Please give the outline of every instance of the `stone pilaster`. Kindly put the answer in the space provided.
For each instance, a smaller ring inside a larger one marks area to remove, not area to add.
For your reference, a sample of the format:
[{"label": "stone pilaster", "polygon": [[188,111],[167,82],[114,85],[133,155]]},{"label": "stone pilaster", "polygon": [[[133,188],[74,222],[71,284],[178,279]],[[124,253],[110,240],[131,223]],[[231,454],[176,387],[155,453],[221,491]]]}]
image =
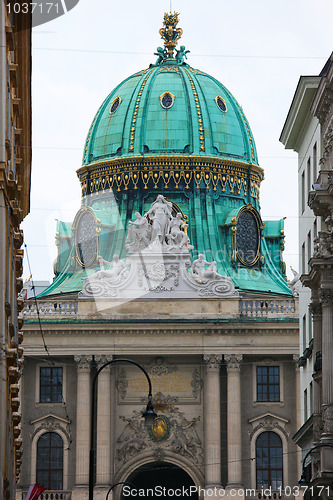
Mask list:
[{"label": "stone pilaster", "polygon": [[[299,355],[294,353],[293,358],[295,370],[295,383],[296,405],[296,427],[298,430],[301,426],[301,412],[300,389],[300,369],[298,365]],[[302,471],[302,453],[301,449],[297,446],[297,474],[300,478]]]},{"label": "stone pilaster", "polygon": [[319,298],[322,305],[322,412],[323,426],[322,441],[333,443],[333,364],[332,360],[333,346],[333,289],[321,289],[319,292]]},{"label": "stone pilaster", "polygon": [[[97,411],[97,435],[96,458],[96,486],[104,486],[109,487],[111,480],[111,373],[110,375],[111,367],[109,364],[102,370],[98,376]],[[97,370],[106,363],[112,360],[112,356],[99,355],[94,357],[97,363]]]},{"label": "stone pilaster", "polygon": [[241,441],[241,377],[240,373],[241,369],[241,362],[244,356],[240,355],[231,354],[223,356],[227,366],[227,429],[228,451],[228,481],[227,488],[241,487],[242,482],[242,464]]},{"label": "stone pilaster", "polygon": [[74,356],[74,359],[77,364],[77,410],[76,419],[77,423],[76,430],[76,486],[87,486],[89,482],[89,460],[90,438],[91,391],[90,371],[91,367],[92,356],[79,355],[81,356]]},{"label": "stone pilaster", "polygon": [[313,348],[314,368],[314,372],[312,376],[314,381],[313,388],[313,445],[319,444],[322,431],[322,417],[321,413],[322,409],[321,396],[321,389],[322,371],[316,371],[319,357],[318,357],[317,353],[321,355],[322,347],[322,341],[321,337],[322,333],[322,307],[320,303],[312,298],[312,302],[310,305],[310,312],[312,313],[313,325]]},{"label": "stone pilaster", "polygon": [[221,429],[220,406],[220,366],[222,359],[222,355],[210,354],[204,356],[205,367],[204,398],[204,418],[205,464],[205,481],[206,487],[217,486],[221,486]]}]

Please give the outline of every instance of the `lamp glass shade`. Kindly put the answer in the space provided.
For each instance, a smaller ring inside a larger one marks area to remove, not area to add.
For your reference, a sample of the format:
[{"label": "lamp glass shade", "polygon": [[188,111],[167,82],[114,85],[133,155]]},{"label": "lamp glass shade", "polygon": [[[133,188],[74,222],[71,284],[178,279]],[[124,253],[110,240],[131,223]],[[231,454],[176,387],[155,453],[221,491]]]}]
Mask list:
[{"label": "lamp glass shade", "polygon": [[145,411],[142,415],[145,420],[145,425],[148,427],[152,425],[153,425],[154,421],[157,416],[157,415],[154,410],[153,405],[151,400],[149,400]]}]

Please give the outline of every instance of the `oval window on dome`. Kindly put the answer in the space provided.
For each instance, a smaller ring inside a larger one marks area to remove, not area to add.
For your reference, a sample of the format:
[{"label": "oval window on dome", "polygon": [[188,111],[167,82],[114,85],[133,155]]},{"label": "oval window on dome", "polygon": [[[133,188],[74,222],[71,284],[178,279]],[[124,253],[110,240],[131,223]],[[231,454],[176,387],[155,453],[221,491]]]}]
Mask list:
[{"label": "oval window on dome", "polygon": [[98,247],[98,237],[96,229],[96,219],[94,215],[91,211],[86,210],[82,210],[78,217],[77,224],[75,239],[76,241],[76,252],[78,261],[82,267],[87,267],[91,265],[96,259]]},{"label": "oval window on dome", "polygon": [[258,215],[254,209],[246,209],[241,211],[238,217],[236,229],[236,236],[237,256],[241,263],[245,265],[252,266],[258,261],[260,254],[260,223],[258,219]]},{"label": "oval window on dome", "polygon": [[119,106],[121,102],[121,99],[118,95],[112,102],[110,107],[110,111],[109,112],[111,115],[115,113]]},{"label": "oval window on dome", "polygon": [[218,107],[221,111],[226,112],[227,110],[226,102],[219,94],[215,99],[215,101]]},{"label": "oval window on dome", "polygon": [[160,97],[160,101],[161,105],[164,109],[168,109],[171,108],[174,103],[175,96],[172,93],[168,92],[164,92]]}]

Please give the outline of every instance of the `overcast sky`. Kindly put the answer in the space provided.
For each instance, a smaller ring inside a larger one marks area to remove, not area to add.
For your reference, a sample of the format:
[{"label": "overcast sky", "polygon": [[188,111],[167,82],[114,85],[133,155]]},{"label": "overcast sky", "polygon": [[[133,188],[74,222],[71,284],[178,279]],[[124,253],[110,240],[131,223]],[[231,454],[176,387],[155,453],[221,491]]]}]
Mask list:
[{"label": "overcast sky", "polygon": [[[170,0],[124,0],[120,2],[109,0],[81,0],[77,6],[63,17],[33,29],[33,138],[31,211],[23,225],[34,280],[52,280],[53,272],[52,268],[57,252],[54,244],[56,220],[72,221],[81,203],[79,182],[75,172],[81,165],[83,147],[88,130],[95,113],[106,96],[123,79],[154,62],[156,47],[162,44],[158,31],[162,24],[163,13],[170,10]],[[234,0],[230,2],[219,0],[172,0],[171,8],[180,13],[179,25],[184,31],[181,41],[189,51],[187,63],[210,74],[222,82],[232,93],[241,105],[249,121],[256,143],[260,165],[265,170],[265,179],[261,186],[261,212],[263,220],[286,217],[286,248],[284,256],[287,266],[298,268],[297,214],[297,154],[292,151],[285,151],[279,139],[300,75],[317,75],[332,51],[333,0],[281,0],[277,1],[257,0]],[[25,261],[24,278],[29,277],[30,273]]]}]

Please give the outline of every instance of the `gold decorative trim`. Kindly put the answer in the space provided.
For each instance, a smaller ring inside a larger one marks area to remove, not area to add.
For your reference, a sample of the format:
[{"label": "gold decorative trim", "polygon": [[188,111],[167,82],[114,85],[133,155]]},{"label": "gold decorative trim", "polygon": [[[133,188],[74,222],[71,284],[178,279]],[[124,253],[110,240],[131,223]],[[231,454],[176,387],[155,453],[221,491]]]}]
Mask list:
[{"label": "gold decorative trim", "polygon": [[[118,96],[116,97],[115,97],[111,103],[109,111],[109,114],[112,115],[116,112],[119,107],[120,103],[121,105],[122,99]],[[113,112],[112,109],[112,108],[114,104],[117,101],[119,101],[119,103],[117,107]]]},{"label": "gold decorative trim", "polygon": [[201,110],[199,102],[198,96],[193,80],[188,71],[184,68],[184,70],[189,78],[193,93],[195,101],[197,111],[199,128],[200,140],[200,150],[205,151],[204,140],[204,132],[202,116]]},{"label": "gold decorative trim", "polygon": [[96,165],[83,166],[77,171],[81,184],[82,196],[93,195],[99,192],[104,193],[106,189],[119,191],[138,188],[139,183],[143,185],[144,189],[155,188],[168,189],[171,180],[176,190],[181,182],[185,189],[189,189],[192,183],[198,190],[202,186],[206,189],[212,188],[215,192],[219,187],[224,193],[228,187],[230,193],[247,196],[250,188],[250,196],[254,199],[258,199],[261,180],[263,179],[263,171],[260,167],[230,160],[224,160],[216,158],[208,158],[176,156],[155,156],[147,157],[136,157],[122,158]]},{"label": "gold decorative trim", "polygon": [[141,85],[138,95],[135,106],[132,121],[131,131],[130,142],[129,151],[133,151],[134,149],[134,140],[135,136],[136,122],[138,111],[139,105],[143,91],[143,90],[148,79],[153,70],[151,70],[146,76],[142,84]]},{"label": "gold decorative trim", "polygon": [[[227,112],[227,105],[225,99],[219,95],[215,97],[214,101],[215,101],[217,106],[220,111],[224,113]],[[218,102],[219,98],[222,102],[223,101],[225,108],[225,110],[223,110],[219,107]]]},{"label": "gold decorative trim", "polygon": [[253,160],[255,161],[254,148],[253,144],[253,140],[251,134],[247,120],[243,112],[242,108],[238,105],[238,108],[241,114],[246,127],[250,144],[251,149],[251,153],[252,159]]},{"label": "gold decorative trim", "polygon": [[[175,96],[169,91],[167,91],[160,95],[160,104],[162,107],[162,108],[167,110],[171,108],[173,105],[175,100]],[[172,101],[171,105],[167,107],[163,105],[162,100],[165,95],[170,95],[172,99]]]},{"label": "gold decorative trim", "polygon": [[161,67],[159,70],[159,72],[179,72],[179,68],[177,67],[170,66],[170,67],[168,66],[164,66],[166,67]]},{"label": "gold decorative trim", "polygon": [[189,68],[193,74],[194,73],[200,74],[206,76],[207,76],[207,73],[205,73],[197,69],[193,68]]}]

